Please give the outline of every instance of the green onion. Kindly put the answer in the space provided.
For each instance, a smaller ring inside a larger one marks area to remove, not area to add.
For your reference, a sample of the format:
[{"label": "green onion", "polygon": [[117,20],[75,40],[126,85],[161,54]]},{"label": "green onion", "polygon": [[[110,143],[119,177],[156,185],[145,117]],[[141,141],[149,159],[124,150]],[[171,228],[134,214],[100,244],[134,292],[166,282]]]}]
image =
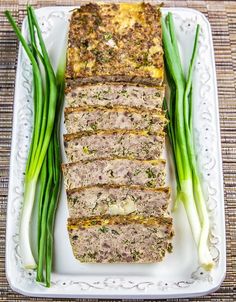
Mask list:
[{"label": "green onion", "polygon": [[[47,113],[43,116],[46,120],[46,129],[42,129],[42,131],[40,131],[40,135],[36,151],[34,160],[29,168],[29,176],[34,175],[38,176],[41,169],[42,165],[49,143],[53,128],[54,124],[55,115],[57,102],[57,91],[56,78],[49,58],[42,36],[33,8],[29,6],[30,17],[32,20],[32,22],[36,29],[39,42],[41,48],[42,54],[45,64],[44,63],[45,68],[45,72],[48,77],[49,83],[49,87],[45,87],[49,89],[48,94],[48,108]],[[44,125],[44,123],[41,124]]]},{"label": "green onion", "polygon": [[48,152],[46,157],[47,161],[48,172],[47,185],[46,183],[45,193],[42,210],[40,225],[41,226],[40,230],[39,251],[38,257],[37,276],[37,281],[42,282],[44,281],[44,278],[43,273],[45,257],[46,249],[45,245],[47,236],[47,222],[48,208],[51,201],[51,191],[53,183],[53,168],[52,170],[54,158],[53,157],[53,140],[51,140],[49,145]]},{"label": "green onion", "polygon": [[33,152],[35,148],[34,146],[37,145],[38,138],[38,134],[37,127],[40,131],[40,125],[41,111],[43,100],[43,91],[42,80],[40,70],[36,60],[31,50],[11,15],[9,11],[6,11],[5,13],[16,34],[22,45],[31,62],[33,71],[34,85],[34,104],[37,109],[34,115],[34,125],[32,141],[27,163],[25,179],[24,202],[21,216],[20,229],[20,248],[22,257],[23,265],[27,268],[35,268],[36,264],[33,256],[30,244],[30,231],[29,227],[35,195],[37,182],[37,174],[29,178],[29,170],[31,165]]},{"label": "green onion", "polygon": [[61,118],[60,120],[61,115],[62,107],[64,99],[64,93],[65,83],[64,78],[66,63],[66,48],[64,48],[62,52],[58,69],[56,77],[57,82],[58,96],[57,111],[59,116],[58,117],[54,127],[53,133],[54,159],[54,174],[53,172],[54,180],[54,186],[52,192],[51,201],[48,209],[47,224],[47,234],[46,257],[46,286],[50,288],[51,272],[52,267],[53,247],[53,233],[55,217],[57,207],[59,199],[60,192],[61,176],[61,161],[60,138],[60,126]]},{"label": "green onion", "polygon": [[[45,282],[44,269],[46,269],[46,286],[50,286],[51,278],[53,242],[53,232],[55,216],[60,193],[61,175],[60,167],[61,161],[59,133],[61,110],[64,94],[65,48],[62,59],[56,76],[53,70],[33,8],[28,5],[27,12],[30,41],[29,46],[8,10],[5,13],[24,49],[32,65],[33,79],[34,117],[32,138],[26,166],[24,199],[20,225],[20,249],[23,265],[27,268],[36,268],[36,263],[32,251],[30,240],[30,227],[32,210],[35,200],[37,201],[37,214],[38,220],[37,231],[38,253],[37,281]],[[38,48],[36,41],[40,42]],[[36,191],[40,193],[36,197]],[[57,119],[54,118],[57,113]],[[39,186],[38,190],[35,189]]]},{"label": "green onion", "polygon": [[[168,13],[166,19],[162,19],[163,40],[164,52],[166,67],[166,74],[170,89],[170,100],[169,107],[165,98],[163,107],[166,112],[167,117],[170,121],[167,127],[167,131],[172,149],[173,156],[176,174],[177,191],[177,195],[176,199],[183,202],[194,239],[198,249],[198,256],[200,265],[209,271],[214,265],[208,246],[209,226],[209,220],[205,201],[203,196],[194,147],[192,128],[192,79],[195,62],[197,54],[197,49],[200,26],[197,26],[193,50],[188,73],[187,80],[185,80],[179,52],[172,14]],[[177,205],[175,202],[175,209]]]},{"label": "green onion", "polygon": [[39,249],[41,233],[41,227],[42,211],[45,198],[45,194],[48,176],[47,160],[47,156],[45,156],[45,157],[41,171],[39,178],[40,188],[39,196],[37,202],[38,205],[37,210],[38,214],[37,237],[38,253],[39,253]]}]

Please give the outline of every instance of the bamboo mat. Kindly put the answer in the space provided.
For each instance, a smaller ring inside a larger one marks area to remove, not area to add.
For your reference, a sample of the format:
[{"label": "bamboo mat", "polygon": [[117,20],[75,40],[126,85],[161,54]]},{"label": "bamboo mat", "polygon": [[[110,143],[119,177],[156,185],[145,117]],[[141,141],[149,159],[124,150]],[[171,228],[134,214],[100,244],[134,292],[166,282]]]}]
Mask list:
[{"label": "bamboo mat", "polygon": [[[212,27],[218,84],[219,102],[222,148],[225,192],[226,229],[227,235],[227,273],[226,278],[219,290],[215,293],[201,298],[191,299],[180,299],[177,301],[236,301],[236,1],[164,1],[166,6],[179,6],[194,8],[204,13],[210,22]],[[18,43],[15,36],[7,22],[3,14],[4,10],[8,9],[12,11],[15,18],[21,25],[25,12],[25,5],[27,1],[19,0],[20,1],[0,0],[0,300],[5,301],[52,301],[52,299],[41,299],[27,298],[12,291],[7,282],[5,274],[5,232],[8,182],[8,174],[12,125],[12,117],[15,75],[17,61]],[[75,5],[80,1],[68,1],[58,0],[56,1],[28,1],[36,7],[58,5]],[[64,299],[53,299],[53,301],[73,301]]]}]

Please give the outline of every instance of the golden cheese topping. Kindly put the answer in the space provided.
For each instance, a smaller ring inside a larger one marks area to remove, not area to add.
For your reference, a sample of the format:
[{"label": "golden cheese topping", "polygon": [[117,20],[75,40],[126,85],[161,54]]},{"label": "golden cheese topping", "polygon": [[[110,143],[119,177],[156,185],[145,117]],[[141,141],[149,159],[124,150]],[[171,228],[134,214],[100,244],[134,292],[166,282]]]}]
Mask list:
[{"label": "golden cheese topping", "polygon": [[135,4],[127,3],[122,3],[118,6],[118,10],[117,12],[115,11],[114,17],[112,20],[112,24],[113,24],[118,27],[118,31],[121,32],[126,31],[128,27],[129,28],[133,27],[136,22],[140,23],[145,26],[145,19],[144,19],[142,14],[143,10],[143,7],[141,3],[133,3]]},{"label": "golden cheese topping", "polygon": [[131,214],[124,216],[120,215],[112,216],[96,216],[88,218],[68,219],[68,230],[76,229],[81,228],[87,228],[96,225],[104,226],[109,225],[124,224],[122,225],[134,223],[141,224],[148,226],[157,226],[164,223],[168,225],[172,223],[172,219],[169,217],[153,217],[155,216],[146,217],[138,215],[132,214]]},{"label": "golden cheese topping", "polygon": [[90,3],[74,11],[71,18],[69,34],[69,40],[67,54],[67,66],[66,77],[71,79],[80,78],[103,77],[117,77],[128,76],[143,79],[150,79],[151,83],[162,84],[163,80],[163,53],[161,41],[161,25],[160,18],[161,16],[159,6],[154,6],[147,3],[137,3],[130,4],[126,3],[116,4],[102,4]]}]

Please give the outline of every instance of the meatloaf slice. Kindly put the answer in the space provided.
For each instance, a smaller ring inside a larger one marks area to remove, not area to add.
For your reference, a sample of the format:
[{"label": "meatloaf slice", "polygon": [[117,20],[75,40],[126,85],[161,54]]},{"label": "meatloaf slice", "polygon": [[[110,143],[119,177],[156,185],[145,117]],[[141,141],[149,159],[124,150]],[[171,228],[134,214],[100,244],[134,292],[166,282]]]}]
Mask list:
[{"label": "meatloaf slice", "polygon": [[164,72],[161,26],[161,15],[159,7],[145,3],[138,3],[102,4],[90,3],[79,8],[73,11],[70,22],[67,56],[66,78],[72,79],[76,79],[81,82],[87,82],[96,81],[100,82],[117,81],[125,81],[129,82],[162,84]]},{"label": "meatloaf slice", "polygon": [[67,87],[65,97],[65,103],[66,107],[70,107],[103,106],[111,108],[115,106],[122,106],[139,108],[146,109],[154,109],[158,108],[161,109],[165,91],[165,87],[157,87],[141,86],[129,84],[110,83],[84,85],[80,86],[73,81],[73,86],[67,80]]},{"label": "meatloaf slice", "polygon": [[157,132],[162,131],[167,123],[165,116],[160,110],[145,110],[117,107],[119,108],[112,108],[101,107],[97,108],[91,107],[92,108],[82,107],[71,107],[65,109],[65,121],[66,129],[68,134],[74,133],[82,131],[91,131],[111,129],[113,130],[117,129],[132,130],[130,129],[139,130],[147,130],[150,132]]},{"label": "meatloaf slice", "polygon": [[125,131],[121,130],[111,131],[99,131],[95,133],[80,133],[69,135],[64,135],[64,142],[67,158],[69,162],[83,160],[97,159],[103,157],[109,158],[111,159],[116,157],[120,158],[147,159],[158,159],[161,155],[164,147],[165,137],[165,133],[150,134],[145,131]]},{"label": "meatloaf slice", "polygon": [[134,186],[110,186],[104,185],[102,186],[94,186],[72,190],[67,192],[67,196],[69,213],[71,218],[75,218],[88,217],[102,215],[125,215],[133,213],[144,216],[155,216],[155,217],[167,215],[168,211],[167,210],[170,200],[170,191],[169,187],[165,187],[156,189]]},{"label": "meatloaf slice", "polygon": [[150,217],[146,218],[138,216],[115,216],[111,217],[105,217],[85,219],[68,219],[68,229],[70,240],[75,258],[82,262],[91,263],[120,263],[124,262],[128,263],[132,262],[141,263],[153,263],[161,261],[167,252],[171,252],[172,248],[171,239],[173,237],[172,220],[170,217],[160,217],[162,218]]},{"label": "meatloaf slice", "polygon": [[105,184],[112,185],[136,185],[152,187],[157,187],[164,186],[165,182],[165,160],[142,160],[118,159],[111,159],[113,160],[105,159],[99,159],[92,161],[83,161],[72,163],[62,165],[66,189],[71,189],[95,185],[101,185]]}]

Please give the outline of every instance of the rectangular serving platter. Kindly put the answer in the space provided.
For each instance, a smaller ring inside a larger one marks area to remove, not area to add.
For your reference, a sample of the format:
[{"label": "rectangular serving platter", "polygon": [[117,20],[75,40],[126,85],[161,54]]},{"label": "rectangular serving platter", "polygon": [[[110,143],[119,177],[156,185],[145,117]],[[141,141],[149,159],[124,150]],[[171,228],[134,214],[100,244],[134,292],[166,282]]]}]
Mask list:
[{"label": "rectangular serving platter", "polygon": [[[209,23],[205,16],[196,10],[184,8],[162,8],[163,15],[170,11],[173,13],[184,66],[186,72],[191,54],[196,25],[199,23],[201,27],[198,56],[196,64],[193,85],[194,114],[193,119],[198,164],[201,172],[210,220],[210,228],[209,245],[216,264],[213,272],[207,272],[198,266],[196,248],[193,241],[187,219],[182,204],[173,214],[175,235],[173,243],[173,251],[160,264],[80,264],[73,256],[67,232],[66,225],[68,214],[65,191],[63,187],[56,218],[55,229],[54,262],[51,287],[47,288],[35,281],[35,271],[26,270],[22,267],[19,249],[19,227],[20,213],[23,200],[24,183],[24,174],[32,127],[32,76],[31,67],[21,46],[19,50],[15,89],[13,126],[7,218],[6,247],[6,272],[9,283],[12,289],[24,295],[40,297],[81,298],[170,298],[191,297],[204,295],[216,290],[224,279],[226,267],[225,232],[223,181],[217,92],[215,66],[211,31]],[[59,51],[65,40],[63,39],[68,27],[68,20],[73,7],[48,7],[35,10],[37,15],[50,56],[56,66],[59,56]],[[167,184],[174,188],[173,169],[167,146],[165,155],[169,161]],[[26,20],[22,26],[22,34],[27,37]],[[64,132],[63,117],[60,132]]]}]

